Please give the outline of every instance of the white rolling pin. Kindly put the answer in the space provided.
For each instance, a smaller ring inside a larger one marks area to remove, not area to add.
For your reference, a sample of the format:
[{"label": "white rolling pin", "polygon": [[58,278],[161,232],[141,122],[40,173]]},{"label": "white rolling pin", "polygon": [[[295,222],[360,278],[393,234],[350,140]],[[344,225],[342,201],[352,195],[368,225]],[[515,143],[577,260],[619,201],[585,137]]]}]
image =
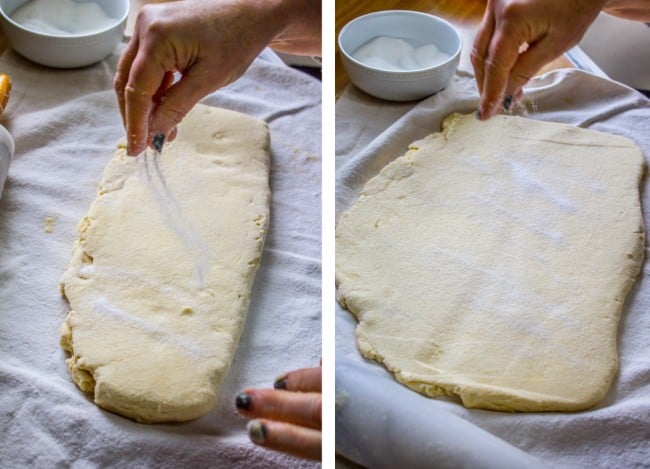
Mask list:
[{"label": "white rolling pin", "polygon": [[[4,126],[0,126],[0,197],[1,197],[6,179],[8,174],[9,166],[14,154],[15,148],[14,140]],[[6,107],[8,101],[11,88],[11,82],[8,76],[0,73],[0,115]]]},{"label": "white rolling pin", "polygon": [[[406,399],[398,391],[402,386],[396,382],[387,382],[357,364],[338,362],[336,366],[336,394],[335,398],[336,442],[336,452],[361,465],[375,469],[400,467],[404,468],[471,469],[482,468],[499,469],[508,468],[519,469],[544,468],[549,467],[538,459],[464,419],[434,406],[423,412],[421,403],[424,398],[413,391]],[[396,394],[401,396],[399,404],[394,401]]]}]

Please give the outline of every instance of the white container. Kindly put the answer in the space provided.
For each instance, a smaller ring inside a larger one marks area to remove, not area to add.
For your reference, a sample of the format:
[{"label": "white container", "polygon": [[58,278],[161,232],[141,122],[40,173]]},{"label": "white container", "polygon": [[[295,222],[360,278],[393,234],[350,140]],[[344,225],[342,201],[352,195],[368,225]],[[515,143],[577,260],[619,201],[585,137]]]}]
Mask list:
[{"label": "white container", "polygon": [[14,140],[6,129],[2,126],[0,126],[0,197],[1,197],[5,182],[7,177],[10,164],[14,154],[15,149]]},{"label": "white container", "polygon": [[[445,88],[453,77],[459,62],[462,45],[461,35],[449,22],[432,15],[415,11],[397,10],[387,10],[361,16],[348,23],[341,31],[338,38],[338,44],[344,67],[352,83],[367,93],[383,99],[395,101],[407,101],[420,99],[433,94]],[[372,67],[357,60],[351,56],[361,46],[377,36],[387,36],[401,38],[415,45],[434,44],[443,52],[451,57],[446,61],[433,66],[411,71],[390,71]]]},{"label": "white container", "polygon": [[122,40],[129,11],[129,0],[95,0],[114,21],[109,27],[83,34],[57,35],[32,30],[17,23],[11,17],[15,10],[30,0],[0,0],[0,22],[3,32],[12,48],[25,57],[40,64],[57,68],[75,68],[90,65],[103,59],[109,55]]}]

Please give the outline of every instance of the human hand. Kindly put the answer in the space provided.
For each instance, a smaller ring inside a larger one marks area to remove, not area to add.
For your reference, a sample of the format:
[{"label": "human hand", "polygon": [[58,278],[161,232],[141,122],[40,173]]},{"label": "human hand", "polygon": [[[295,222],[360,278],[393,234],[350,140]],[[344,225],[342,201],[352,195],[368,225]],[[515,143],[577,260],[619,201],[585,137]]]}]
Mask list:
[{"label": "human hand", "polygon": [[[127,154],[138,155],[155,139],[160,145],[165,138],[173,138],[176,126],[195,104],[206,95],[234,81],[241,76],[260,52],[270,43],[280,49],[297,52],[302,43],[306,54],[320,48],[320,40],[314,41],[315,34],[320,35],[320,3],[307,0],[217,0],[184,1],[145,5],[138,15],[132,37],[119,61],[114,83],[120,110],[127,135]],[[181,78],[174,84],[174,72],[180,72]]]},{"label": "human hand", "polygon": [[255,444],[301,457],[316,460],[321,460],[321,426],[322,412],[321,387],[322,379],[320,367],[295,370],[288,373],[277,380],[274,385],[275,389],[246,389],[236,397],[236,407],[243,416],[254,419],[249,421],[247,427],[250,438]]},{"label": "human hand", "polygon": [[650,22],[650,0],[609,0],[603,11],[609,14],[630,20],[646,22],[646,23]]},{"label": "human hand", "polygon": [[520,99],[523,87],[542,66],[556,58],[577,43],[608,0],[489,0],[474,43],[471,58],[480,95],[479,115],[481,119],[488,119],[497,113],[502,105],[507,111],[512,102]]}]

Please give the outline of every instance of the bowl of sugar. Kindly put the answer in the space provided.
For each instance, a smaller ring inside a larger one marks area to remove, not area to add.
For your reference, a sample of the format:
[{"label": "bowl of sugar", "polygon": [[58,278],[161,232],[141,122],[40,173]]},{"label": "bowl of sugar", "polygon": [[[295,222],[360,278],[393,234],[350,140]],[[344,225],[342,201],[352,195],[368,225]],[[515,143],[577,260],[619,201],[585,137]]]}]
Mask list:
[{"label": "bowl of sugar", "polygon": [[57,68],[74,68],[88,66],[109,56],[122,39],[129,11],[129,0],[0,0],[0,24],[6,38],[14,50],[25,57],[40,64]]},{"label": "bowl of sugar", "polygon": [[447,21],[432,15],[415,11],[397,10],[386,10],[361,16],[348,23],[339,33],[338,43],[343,65],[351,81],[359,88],[369,94],[382,99],[394,101],[407,101],[421,99],[445,88],[453,77],[458,64],[462,47],[462,39],[460,33]]}]

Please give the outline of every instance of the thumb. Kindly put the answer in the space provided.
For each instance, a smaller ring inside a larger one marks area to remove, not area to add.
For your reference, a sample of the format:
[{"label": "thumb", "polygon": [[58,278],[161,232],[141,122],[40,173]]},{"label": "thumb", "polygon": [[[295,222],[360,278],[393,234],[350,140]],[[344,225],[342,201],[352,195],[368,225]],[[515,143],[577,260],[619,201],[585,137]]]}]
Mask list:
[{"label": "thumb", "polygon": [[200,75],[194,69],[190,69],[187,73],[182,76],[180,80],[168,88],[157,104],[152,113],[150,123],[151,135],[162,134],[169,137],[176,127],[192,108],[205,96],[213,90],[206,86],[205,80],[198,79]]},{"label": "thumb", "polygon": [[545,65],[560,56],[565,51],[557,47],[556,41],[550,39],[546,35],[543,39],[531,46],[526,51],[519,55],[517,61],[510,72],[506,89],[506,96],[516,97],[527,82]]}]

